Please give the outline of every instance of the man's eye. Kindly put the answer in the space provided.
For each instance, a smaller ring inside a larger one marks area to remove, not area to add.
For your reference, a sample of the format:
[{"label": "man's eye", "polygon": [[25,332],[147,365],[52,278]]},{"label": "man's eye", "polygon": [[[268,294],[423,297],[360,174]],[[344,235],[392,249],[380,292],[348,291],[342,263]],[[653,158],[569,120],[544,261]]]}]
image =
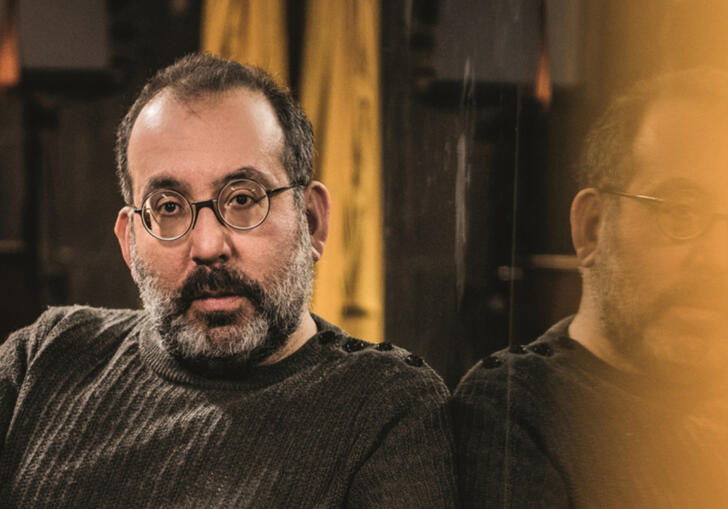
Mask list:
[{"label": "man's eye", "polygon": [[172,201],[167,201],[157,205],[156,209],[158,214],[163,215],[173,215],[177,214],[181,211],[181,207],[179,203]]},{"label": "man's eye", "polygon": [[664,214],[674,221],[690,222],[695,220],[698,215],[698,211],[692,206],[682,203],[668,203],[663,204],[663,214]]},{"label": "man's eye", "polygon": [[253,197],[251,195],[244,193],[239,193],[232,196],[228,202],[228,207],[238,207],[236,208],[248,207],[252,205],[254,201]]},{"label": "man's eye", "polygon": [[706,220],[706,215],[701,209],[697,208],[691,204],[678,202],[668,203],[666,202],[663,206],[661,211],[663,227],[667,229],[671,235],[680,238],[688,238],[694,236],[703,226]]},{"label": "man's eye", "polygon": [[675,202],[666,202],[664,207],[667,213],[673,216],[690,216],[695,214],[695,210],[689,205],[683,203]]}]

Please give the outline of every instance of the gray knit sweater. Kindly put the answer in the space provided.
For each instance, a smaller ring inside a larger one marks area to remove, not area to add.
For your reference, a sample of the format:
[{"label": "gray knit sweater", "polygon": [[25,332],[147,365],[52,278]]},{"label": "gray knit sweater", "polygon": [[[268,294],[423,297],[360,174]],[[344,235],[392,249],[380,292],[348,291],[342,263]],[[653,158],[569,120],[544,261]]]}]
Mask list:
[{"label": "gray knit sweater", "polygon": [[455,496],[451,430],[445,406],[448,393],[440,378],[420,359],[388,344],[375,346],[349,337],[317,317],[318,334],[291,356],[274,365],[257,367],[235,379],[210,379],[185,370],[159,346],[143,312],[76,307],[49,309],[36,323],[11,335],[0,348],[0,506],[30,508],[59,507],[244,507],[267,508],[348,507],[453,508]]},{"label": "gray knit sweater", "polygon": [[728,507],[728,396],[716,386],[699,385],[692,388],[669,386],[645,376],[631,375],[608,366],[567,335],[570,319],[563,320],[530,345],[499,352],[475,365],[455,391],[453,404],[463,506],[505,508],[723,508]]}]

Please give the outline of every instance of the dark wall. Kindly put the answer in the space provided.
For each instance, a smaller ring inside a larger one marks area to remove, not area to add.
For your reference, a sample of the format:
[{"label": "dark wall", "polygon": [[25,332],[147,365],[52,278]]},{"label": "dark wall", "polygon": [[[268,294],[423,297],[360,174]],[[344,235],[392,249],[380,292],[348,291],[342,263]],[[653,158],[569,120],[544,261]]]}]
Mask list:
[{"label": "dark wall", "polygon": [[[535,63],[540,42],[523,23],[533,23],[538,34],[540,12],[534,8],[518,22],[497,3],[459,2],[467,9],[444,9],[444,2],[421,1],[410,4],[383,1],[383,32],[382,36],[384,176],[387,260],[387,336],[424,355],[452,387],[478,358],[512,343],[529,342],[553,320],[556,313],[525,308],[536,283],[566,290],[555,300],[566,303],[557,312],[573,312],[578,298],[578,276],[574,270],[540,272],[529,261],[533,253],[563,254],[568,252],[568,226],[562,217],[546,231],[541,219],[556,208],[561,215],[562,200],[556,205],[545,203],[541,193],[550,186],[562,189],[566,174],[548,167],[550,117],[561,110],[562,90],[555,94],[557,100],[547,108],[534,97],[532,84],[511,77],[529,73],[531,63]],[[526,33],[526,39],[515,37],[500,55],[483,36],[484,25]],[[502,59],[525,62],[521,71],[507,70],[498,76],[489,65]]]},{"label": "dark wall", "polygon": [[[0,336],[32,321],[45,306],[77,303],[114,307],[137,307],[137,293],[121,256],[112,230],[117,212],[123,204],[114,175],[113,145],[115,128],[145,79],[156,69],[199,47],[200,1],[150,2],[138,0],[114,0],[105,3],[104,15],[96,19],[82,18],[92,27],[102,23],[104,36],[95,43],[106,44],[106,64],[95,68],[78,68],[71,59],[67,67],[24,67],[20,86],[0,92],[0,175],[0,210],[4,218],[0,232],[0,275],[5,291],[0,294]],[[42,39],[43,33],[19,33],[20,39]],[[65,8],[74,9],[75,2]]]},{"label": "dark wall", "polygon": [[[532,85],[540,50],[546,45],[544,3],[531,0],[442,0],[382,1],[381,27],[383,180],[386,256],[386,336],[426,358],[452,386],[477,359],[499,348],[532,340],[552,322],[575,311],[579,296],[579,277],[572,263],[568,224],[568,205],[576,189],[571,173],[586,127],[608,100],[635,80],[667,69],[703,64],[726,66],[721,46],[727,7],[716,14],[695,8],[710,1],[666,3],[662,0],[638,2],[549,2],[578,7],[556,32],[569,43],[550,55],[554,81],[551,101],[537,100]],[[46,305],[81,303],[104,306],[137,306],[137,294],[111,232],[117,211],[123,204],[114,178],[113,137],[115,126],[150,73],[199,46],[201,0],[109,0],[105,4],[108,63],[99,70],[25,69],[20,87],[0,92],[0,276],[5,291],[0,294],[0,336],[33,320]],[[293,89],[298,82],[305,1],[289,0]],[[572,78],[562,76],[565,62],[575,64]]]},{"label": "dark wall", "polygon": [[[725,26],[728,6],[707,0],[686,3],[658,0],[605,2],[509,0],[415,0],[411,2],[382,2],[383,148],[387,268],[386,335],[427,358],[451,386],[481,357],[506,346],[530,342],[557,320],[576,311],[580,295],[580,281],[570,241],[569,205],[578,188],[574,177],[579,150],[589,126],[613,98],[635,82],[665,72],[697,66],[727,67]],[[548,60],[552,87],[550,100],[537,95],[535,85],[541,55]]]}]

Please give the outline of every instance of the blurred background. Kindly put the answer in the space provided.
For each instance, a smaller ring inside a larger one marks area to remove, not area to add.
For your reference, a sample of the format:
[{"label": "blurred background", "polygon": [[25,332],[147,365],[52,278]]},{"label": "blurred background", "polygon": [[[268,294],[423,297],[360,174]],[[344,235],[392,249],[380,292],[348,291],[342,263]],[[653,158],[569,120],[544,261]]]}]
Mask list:
[{"label": "blurred background", "polygon": [[530,342],[553,322],[577,310],[580,285],[569,238],[568,209],[576,188],[571,175],[585,129],[610,99],[632,83],[663,71],[703,65],[726,68],[726,26],[728,7],[722,0],[219,0],[0,0],[0,337],[32,321],[47,306],[77,303],[111,307],[138,307],[137,293],[111,231],[122,200],[114,177],[114,129],[148,77],[183,54],[200,49],[267,68],[289,85],[313,121],[317,139],[316,175],[333,193],[332,233],[317,274],[313,310],[366,340],[390,340],[424,357],[452,386],[477,359],[509,344]]}]

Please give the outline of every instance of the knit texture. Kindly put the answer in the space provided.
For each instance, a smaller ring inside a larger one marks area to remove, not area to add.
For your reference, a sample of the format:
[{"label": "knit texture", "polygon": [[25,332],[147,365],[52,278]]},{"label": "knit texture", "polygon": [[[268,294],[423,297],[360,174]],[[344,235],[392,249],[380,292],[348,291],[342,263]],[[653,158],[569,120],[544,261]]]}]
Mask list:
[{"label": "knit texture", "polygon": [[604,363],[567,335],[570,319],[565,319],[532,344],[497,353],[475,365],[463,379],[454,393],[453,406],[459,463],[460,487],[464,507],[553,508],[724,508],[728,499],[728,403],[724,394],[705,387],[698,392],[666,386],[646,377],[621,372]]},{"label": "knit texture", "polygon": [[29,508],[92,507],[248,507],[263,508],[352,507],[451,508],[456,500],[451,430],[446,405],[448,393],[441,379],[418,358],[397,347],[375,345],[351,338],[315,316],[319,332],[294,354],[273,365],[256,367],[233,379],[214,379],[185,370],[160,347],[144,312],[74,307],[50,309],[34,324],[11,335],[0,348],[0,427],[4,438],[0,451],[0,506]]}]

